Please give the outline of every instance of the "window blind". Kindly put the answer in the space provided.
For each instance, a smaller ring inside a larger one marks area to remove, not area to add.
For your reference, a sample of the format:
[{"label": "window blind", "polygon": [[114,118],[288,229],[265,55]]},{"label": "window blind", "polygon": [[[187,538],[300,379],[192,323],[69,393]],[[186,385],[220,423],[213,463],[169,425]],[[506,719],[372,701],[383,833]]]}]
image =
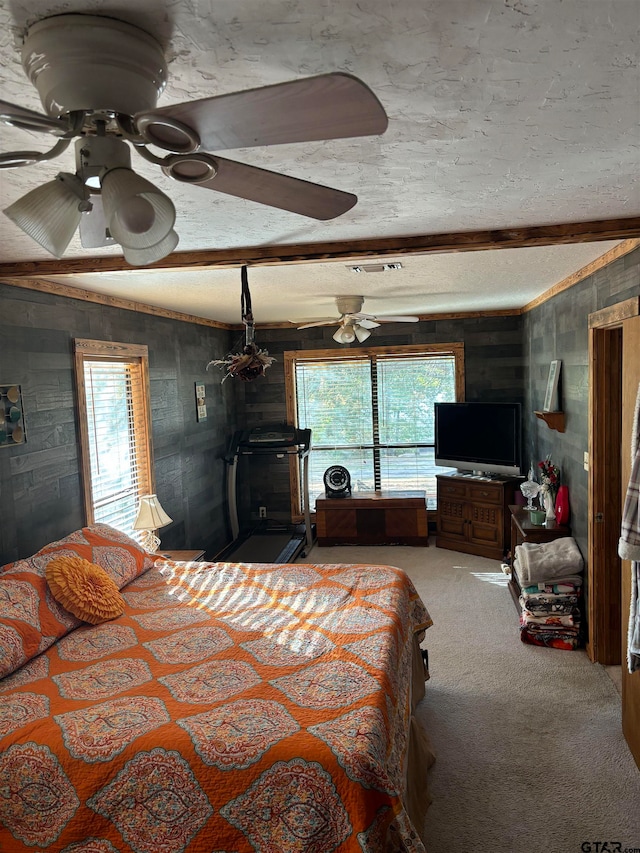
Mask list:
[{"label": "window blind", "polygon": [[84,370],[88,448],[91,482],[91,496],[94,520],[108,524],[132,536],[138,536],[133,527],[137,511],[139,496],[151,492],[148,452],[148,440],[142,371],[139,361],[130,361],[99,359],[84,359]]},{"label": "window blind", "polygon": [[331,464],[343,464],[351,473],[353,487],[362,490],[424,490],[429,506],[435,506],[436,494],[435,476],[440,470],[434,464],[434,402],[456,400],[456,358],[452,352],[435,352],[422,355],[367,354],[333,359],[295,359],[295,383],[298,426],[312,429],[312,449],[309,462],[311,503],[324,491],[322,475]]}]

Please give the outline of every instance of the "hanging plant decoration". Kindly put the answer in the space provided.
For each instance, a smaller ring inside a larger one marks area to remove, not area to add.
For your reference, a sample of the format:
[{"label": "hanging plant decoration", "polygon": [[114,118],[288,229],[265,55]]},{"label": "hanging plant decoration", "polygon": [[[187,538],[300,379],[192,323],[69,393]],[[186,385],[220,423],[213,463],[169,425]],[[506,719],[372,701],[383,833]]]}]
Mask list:
[{"label": "hanging plant decoration", "polygon": [[223,382],[230,376],[249,382],[262,375],[275,359],[269,355],[267,350],[262,350],[258,348],[254,340],[254,324],[248,280],[247,267],[243,266],[241,270],[242,289],[241,294],[241,312],[242,320],[245,326],[245,344],[242,353],[231,354],[223,359],[213,360],[207,364],[207,370],[211,365],[226,368],[226,374],[223,378]]}]

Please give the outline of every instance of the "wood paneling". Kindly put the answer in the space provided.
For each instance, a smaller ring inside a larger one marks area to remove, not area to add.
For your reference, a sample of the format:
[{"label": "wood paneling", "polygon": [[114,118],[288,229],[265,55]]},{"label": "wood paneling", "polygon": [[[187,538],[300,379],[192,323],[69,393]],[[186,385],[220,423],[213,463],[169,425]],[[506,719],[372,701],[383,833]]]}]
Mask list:
[{"label": "wood paneling", "polygon": [[640,239],[629,239],[622,242],[584,267],[566,277],[531,302],[524,306],[523,312],[529,311],[541,303],[550,299],[592,275],[640,246]]}]

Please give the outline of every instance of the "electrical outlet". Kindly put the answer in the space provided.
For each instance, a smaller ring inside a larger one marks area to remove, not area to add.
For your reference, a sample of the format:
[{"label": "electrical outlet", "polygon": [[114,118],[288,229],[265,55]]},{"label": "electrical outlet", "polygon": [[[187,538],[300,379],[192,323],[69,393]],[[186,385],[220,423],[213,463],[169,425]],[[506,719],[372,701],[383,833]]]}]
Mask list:
[{"label": "electrical outlet", "polygon": [[266,506],[260,506],[259,509],[259,518],[266,518],[267,516],[267,510]]},{"label": "electrical outlet", "polygon": [[589,455],[588,451],[585,451],[583,455],[583,467],[585,471],[589,471]]}]

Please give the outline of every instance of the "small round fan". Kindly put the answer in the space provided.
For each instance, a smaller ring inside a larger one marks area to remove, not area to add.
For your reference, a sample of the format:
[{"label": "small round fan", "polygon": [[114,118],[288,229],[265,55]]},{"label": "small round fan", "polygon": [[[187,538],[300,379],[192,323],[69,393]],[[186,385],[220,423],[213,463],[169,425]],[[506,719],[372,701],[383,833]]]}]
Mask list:
[{"label": "small round fan", "polygon": [[338,465],[333,465],[326,470],[323,477],[326,495],[329,498],[345,497],[351,494],[351,478],[348,470],[342,466]]}]

